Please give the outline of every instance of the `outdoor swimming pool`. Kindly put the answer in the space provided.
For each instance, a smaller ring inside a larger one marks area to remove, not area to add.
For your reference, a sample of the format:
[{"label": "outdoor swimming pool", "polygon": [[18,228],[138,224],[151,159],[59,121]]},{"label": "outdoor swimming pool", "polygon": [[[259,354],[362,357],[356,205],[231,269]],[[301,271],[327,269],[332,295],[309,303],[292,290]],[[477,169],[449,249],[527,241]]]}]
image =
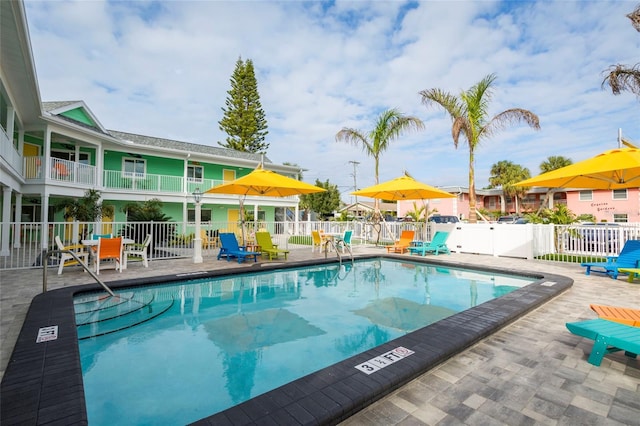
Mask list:
[{"label": "outdoor swimming pool", "polygon": [[[419,262],[376,258],[344,264],[332,264],[184,281],[149,287],[125,288],[117,291],[121,299],[106,298],[105,293],[84,293],[74,299],[83,377],[89,424],[184,424],[198,420],[234,406],[280,386],[374,348],[447,317],[476,306],[534,282],[536,278],[432,265]],[[351,368],[363,376],[386,367],[385,361],[353,362]],[[410,363],[414,347],[387,355],[388,363]]]},{"label": "outdoor swimming pool", "polygon": [[[570,278],[542,271],[536,272],[473,265],[449,260],[449,256],[410,257],[414,264],[437,268],[450,268],[531,278],[534,282],[495,299],[477,305],[432,324],[350,357],[201,420],[197,424],[337,424],[412,380],[421,377],[430,370],[569,289],[573,282]],[[65,287],[45,292],[33,298],[1,382],[0,424],[89,424],[88,420],[78,334],[85,332],[76,326],[74,300],[78,297],[101,290],[97,283]],[[128,292],[132,287],[155,286],[191,278],[226,279],[252,271],[279,271],[286,267],[314,266],[325,264],[337,266],[335,259],[311,259],[285,262],[268,262],[210,270],[119,279],[108,284],[117,293]],[[409,260],[403,256],[366,254],[356,256],[357,260]],[[108,374],[128,383],[123,365],[113,365]],[[174,373],[175,380],[197,376],[191,366],[182,366],[182,371]],[[162,312],[168,305],[162,305],[159,310],[143,311],[139,319],[143,320]],[[221,383],[209,383],[206,393],[211,394],[219,391]],[[306,285],[300,284],[304,295],[315,287],[311,278]],[[392,284],[390,274],[378,287],[382,291]],[[138,333],[131,341],[147,341],[147,333]],[[192,307],[186,293],[183,308],[186,315]],[[168,361],[160,369],[175,370],[176,364]],[[138,357],[135,351],[125,359],[125,364]],[[411,280],[420,283],[421,275],[413,273]],[[155,386],[164,386],[151,381],[144,392]],[[169,353],[178,346],[174,343],[166,348]],[[378,368],[373,373],[357,367]],[[189,326],[186,316],[183,321],[185,329]],[[182,299],[178,299],[175,306],[181,307]],[[176,398],[199,397],[193,394]],[[342,270],[338,279],[343,278],[346,271]],[[475,300],[470,291],[467,300]],[[142,299],[140,303],[147,304],[150,300]],[[380,369],[380,361],[388,364]],[[345,282],[354,277],[349,273]],[[431,303],[436,303],[430,291]],[[134,398],[144,399],[144,393]],[[197,299],[203,307],[203,298]]]}]

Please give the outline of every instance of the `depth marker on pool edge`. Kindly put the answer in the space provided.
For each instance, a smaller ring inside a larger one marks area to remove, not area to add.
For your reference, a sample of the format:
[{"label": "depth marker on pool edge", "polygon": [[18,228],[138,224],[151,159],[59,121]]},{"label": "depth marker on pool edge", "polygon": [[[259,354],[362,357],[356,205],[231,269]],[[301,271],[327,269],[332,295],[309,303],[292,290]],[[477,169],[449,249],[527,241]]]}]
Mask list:
[{"label": "depth marker on pool edge", "polygon": [[355,368],[363,372],[368,375],[373,373],[406,357],[415,353],[415,352],[403,347],[398,347],[377,357],[371,359],[365,362],[355,366]]}]

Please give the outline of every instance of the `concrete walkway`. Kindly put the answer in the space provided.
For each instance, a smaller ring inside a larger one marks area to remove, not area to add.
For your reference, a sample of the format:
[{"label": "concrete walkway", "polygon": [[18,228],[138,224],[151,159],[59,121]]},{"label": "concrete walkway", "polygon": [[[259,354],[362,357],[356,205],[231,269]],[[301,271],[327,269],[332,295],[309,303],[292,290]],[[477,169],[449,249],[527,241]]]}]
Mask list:
[{"label": "concrete walkway", "polygon": [[[625,278],[614,280],[599,275],[585,276],[584,269],[576,265],[555,264],[547,262],[452,253],[445,260],[525,271],[544,271],[569,277],[574,280],[574,286],[562,295],[379,401],[345,421],[343,425],[388,425],[505,424],[514,425],[545,424],[640,425],[640,360],[626,357],[621,353],[607,355],[599,368],[585,362],[594,342],[570,334],[565,327],[565,322],[597,317],[589,308],[590,302],[640,308],[640,284],[628,284]],[[32,298],[42,291],[42,270],[0,271],[0,373],[3,374]],[[112,270],[101,271],[100,277],[106,282],[129,278],[211,270],[239,266],[234,262],[218,261],[212,256],[205,256],[204,263],[195,265],[189,259],[153,261],[148,269],[135,262],[121,274]],[[77,268],[67,268],[60,277],[52,268],[48,273],[48,289],[92,283],[91,277]],[[294,261],[325,256],[306,250],[292,250],[290,257]],[[384,250],[373,248],[354,248],[359,253]]]}]

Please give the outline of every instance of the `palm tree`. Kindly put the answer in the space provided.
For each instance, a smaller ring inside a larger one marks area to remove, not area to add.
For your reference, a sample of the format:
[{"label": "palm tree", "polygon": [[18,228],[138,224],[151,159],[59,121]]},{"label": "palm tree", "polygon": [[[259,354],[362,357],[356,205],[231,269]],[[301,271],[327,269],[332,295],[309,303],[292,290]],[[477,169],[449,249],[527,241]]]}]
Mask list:
[{"label": "palm tree", "polygon": [[[571,159],[563,156],[549,156],[546,160],[542,162],[539,166],[541,173],[545,173],[573,164]],[[547,203],[549,198],[554,191],[554,189],[549,189],[545,195],[544,199],[540,205],[537,212],[539,214],[545,207]]]},{"label": "palm tree", "polygon": [[[360,145],[366,154],[374,159],[375,169],[375,184],[379,184],[379,164],[380,154],[389,148],[390,143],[406,132],[416,130],[420,130],[424,128],[423,122],[417,117],[403,115],[402,113],[395,109],[390,109],[381,113],[376,122],[374,127],[370,132],[366,133],[356,129],[348,128],[344,128],[336,134],[336,141],[350,143],[357,146]],[[374,207],[375,205],[374,220],[379,218],[379,200],[375,198]]]},{"label": "palm tree", "polygon": [[[607,85],[609,85],[614,95],[618,95],[623,91],[629,91],[639,97],[640,97],[640,63],[628,68],[626,65],[619,64],[611,66],[605,71],[606,75],[602,83],[603,88]],[[634,10],[634,11],[627,15],[635,29],[640,33],[640,4]]]},{"label": "palm tree", "polygon": [[515,198],[516,202],[516,214],[520,213],[520,201],[526,194],[529,188],[523,187],[515,186],[516,183],[531,177],[528,168],[524,168],[520,165],[515,164],[511,161],[503,160],[493,164],[490,171],[491,175],[489,179],[490,187],[491,188],[501,187],[505,195]]},{"label": "palm tree", "polygon": [[477,222],[476,207],[475,176],[474,168],[475,158],[475,151],[481,140],[486,139],[510,123],[524,122],[536,130],[540,128],[538,116],[529,110],[515,108],[506,110],[489,119],[488,107],[492,94],[492,85],[496,78],[496,74],[489,74],[478,83],[466,91],[461,92],[459,97],[437,88],[430,89],[419,92],[422,98],[422,102],[426,107],[434,103],[440,105],[452,117],[452,135],[455,147],[457,148],[461,134],[465,137],[469,147],[469,222],[473,223]]}]

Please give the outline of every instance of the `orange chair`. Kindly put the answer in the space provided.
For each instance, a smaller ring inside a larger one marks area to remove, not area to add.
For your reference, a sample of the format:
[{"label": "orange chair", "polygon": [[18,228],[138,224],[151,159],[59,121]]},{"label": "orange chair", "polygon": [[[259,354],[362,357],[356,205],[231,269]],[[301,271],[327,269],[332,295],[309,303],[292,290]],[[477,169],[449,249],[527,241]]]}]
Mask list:
[{"label": "orange chair", "polygon": [[391,246],[387,246],[388,253],[392,252],[397,253],[403,253],[407,251],[413,240],[415,235],[415,231],[411,230],[403,230],[399,240],[395,242],[395,244]]},{"label": "orange chair", "polygon": [[54,170],[56,178],[60,178],[69,176],[69,173],[67,168],[65,164],[60,162],[56,162],[54,165]]},{"label": "orange chair", "polygon": [[99,240],[95,257],[95,266],[96,274],[99,275],[100,264],[104,260],[114,260],[116,268],[119,272],[122,272],[122,266],[123,248],[122,237],[118,237],[114,238],[100,238]]},{"label": "orange chair", "polygon": [[593,311],[597,313],[600,318],[603,319],[637,327],[640,327],[640,309],[636,309],[619,307],[603,305],[591,304],[590,307]]}]

